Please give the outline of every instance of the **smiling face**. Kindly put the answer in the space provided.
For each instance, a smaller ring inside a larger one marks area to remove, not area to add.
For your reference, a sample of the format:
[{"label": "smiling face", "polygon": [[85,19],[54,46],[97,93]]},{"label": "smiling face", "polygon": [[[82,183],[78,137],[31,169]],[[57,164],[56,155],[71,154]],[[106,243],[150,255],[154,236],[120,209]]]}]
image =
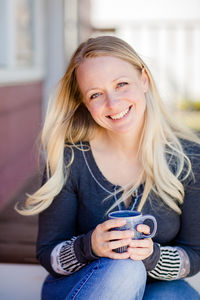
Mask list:
[{"label": "smiling face", "polygon": [[137,70],[128,62],[118,58],[110,56],[99,56],[101,57],[87,58],[79,65],[76,73],[78,84],[83,96],[83,101],[96,123],[106,130],[113,131],[117,133],[125,133],[141,129],[143,125],[146,106],[145,94],[148,88],[148,78],[144,70],[140,72]]}]

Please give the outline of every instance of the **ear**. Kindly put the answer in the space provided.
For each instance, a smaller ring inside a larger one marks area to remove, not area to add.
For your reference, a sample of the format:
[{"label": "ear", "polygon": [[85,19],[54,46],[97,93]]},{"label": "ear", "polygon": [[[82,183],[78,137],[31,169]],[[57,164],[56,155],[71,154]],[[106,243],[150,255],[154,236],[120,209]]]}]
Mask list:
[{"label": "ear", "polygon": [[145,94],[148,90],[149,86],[149,78],[147,73],[145,69],[146,68],[142,68],[141,80],[144,91]]}]

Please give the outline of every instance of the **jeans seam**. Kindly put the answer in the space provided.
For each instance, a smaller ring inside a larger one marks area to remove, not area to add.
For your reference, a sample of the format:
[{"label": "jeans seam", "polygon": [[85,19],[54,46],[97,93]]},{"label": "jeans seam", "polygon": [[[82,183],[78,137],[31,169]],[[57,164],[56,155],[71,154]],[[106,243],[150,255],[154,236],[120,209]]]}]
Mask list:
[{"label": "jeans seam", "polygon": [[93,269],[92,269],[90,274],[87,276],[85,280],[83,280],[83,281],[78,289],[75,293],[74,296],[73,294],[71,299],[73,299],[71,300],[75,299],[75,298],[86,283],[92,275],[94,272],[94,270],[99,268],[100,260],[98,260],[98,265],[97,263]]}]

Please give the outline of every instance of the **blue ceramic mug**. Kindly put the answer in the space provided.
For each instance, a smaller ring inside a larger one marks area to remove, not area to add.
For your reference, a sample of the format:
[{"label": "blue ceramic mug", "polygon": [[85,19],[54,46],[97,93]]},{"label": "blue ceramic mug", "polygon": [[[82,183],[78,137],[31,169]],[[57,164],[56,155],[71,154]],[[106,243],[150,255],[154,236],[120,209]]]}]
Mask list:
[{"label": "blue ceramic mug", "polygon": [[[108,218],[111,219],[122,218],[126,220],[126,224],[120,227],[115,228],[114,230],[132,230],[134,231],[134,235],[133,239],[138,239],[151,238],[155,236],[157,229],[157,223],[156,218],[150,215],[142,215],[142,213],[137,211],[120,210],[122,211],[118,211],[112,212],[108,214]],[[149,220],[153,222],[153,228],[151,233],[149,234],[144,234],[140,232],[138,232],[136,228],[139,224],[143,224],[144,220]],[[120,253],[126,252],[127,248],[127,246],[123,246],[125,247],[121,247],[114,250],[115,252]]]}]

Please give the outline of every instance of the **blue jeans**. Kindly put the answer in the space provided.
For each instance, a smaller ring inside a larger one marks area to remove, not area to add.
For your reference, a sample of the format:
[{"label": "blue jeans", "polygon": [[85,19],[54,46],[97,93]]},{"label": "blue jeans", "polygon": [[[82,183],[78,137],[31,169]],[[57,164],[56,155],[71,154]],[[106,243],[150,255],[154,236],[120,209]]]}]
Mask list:
[{"label": "blue jeans", "polygon": [[149,284],[146,284],[146,271],[142,261],[134,261],[129,259],[123,260],[114,260],[106,258],[102,258],[89,264],[77,272],[69,276],[63,276],[57,279],[49,275],[44,282],[42,290],[42,300],[68,300],[72,299],[81,300],[140,300],[161,300],[165,299],[170,300],[176,300],[185,299],[198,300],[200,299],[197,292],[190,287],[185,281],[180,280],[169,282],[157,282]]},{"label": "blue jeans", "polygon": [[142,299],[145,300],[200,300],[200,296],[197,291],[192,288],[186,281],[182,280],[175,280],[171,281],[157,281],[146,285],[145,293]]}]

